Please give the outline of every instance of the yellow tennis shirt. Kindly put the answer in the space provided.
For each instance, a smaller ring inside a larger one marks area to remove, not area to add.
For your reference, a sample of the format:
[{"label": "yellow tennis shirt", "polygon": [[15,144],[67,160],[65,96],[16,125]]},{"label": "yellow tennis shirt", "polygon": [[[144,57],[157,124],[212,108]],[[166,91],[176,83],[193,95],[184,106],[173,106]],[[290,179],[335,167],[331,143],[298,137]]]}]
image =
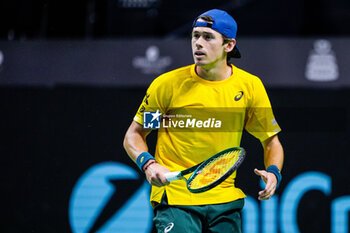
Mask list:
[{"label": "yellow tennis shirt", "polygon": [[[161,115],[160,119],[150,119],[158,121],[159,125],[155,155],[157,162],[173,171],[180,171],[193,166],[221,151],[228,148],[240,146],[241,138],[243,129],[262,141],[278,133],[280,129],[274,117],[268,96],[260,79],[232,65],[232,76],[222,81],[210,81],[203,79],[196,74],[194,65],[189,65],[164,74],[155,79],[148,89],[145,97],[134,118],[137,123],[144,125],[144,114],[158,111]],[[202,193],[192,193],[187,190],[185,180],[173,181],[169,186],[159,187],[152,186],[151,201],[160,202],[165,190],[170,205],[199,205],[223,203],[246,197],[244,193],[234,185],[236,172],[215,188]]]}]

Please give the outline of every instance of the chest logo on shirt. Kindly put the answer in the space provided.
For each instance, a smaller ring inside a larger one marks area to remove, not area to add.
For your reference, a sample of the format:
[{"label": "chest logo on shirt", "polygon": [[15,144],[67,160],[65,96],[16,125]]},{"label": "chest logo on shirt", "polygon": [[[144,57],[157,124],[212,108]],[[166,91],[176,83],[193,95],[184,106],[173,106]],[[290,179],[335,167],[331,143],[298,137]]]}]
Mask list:
[{"label": "chest logo on shirt", "polygon": [[235,101],[239,101],[243,96],[243,91],[240,91],[234,98]]}]

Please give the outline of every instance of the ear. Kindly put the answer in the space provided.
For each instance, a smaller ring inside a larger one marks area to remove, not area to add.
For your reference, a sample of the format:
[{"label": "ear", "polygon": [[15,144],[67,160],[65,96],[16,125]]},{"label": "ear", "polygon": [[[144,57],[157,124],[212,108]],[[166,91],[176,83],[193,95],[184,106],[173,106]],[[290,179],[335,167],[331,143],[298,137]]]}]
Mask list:
[{"label": "ear", "polygon": [[225,44],[225,48],[224,49],[226,53],[228,53],[232,51],[236,44],[236,40],[235,39],[231,39],[233,40],[229,40],[231,41]]}]

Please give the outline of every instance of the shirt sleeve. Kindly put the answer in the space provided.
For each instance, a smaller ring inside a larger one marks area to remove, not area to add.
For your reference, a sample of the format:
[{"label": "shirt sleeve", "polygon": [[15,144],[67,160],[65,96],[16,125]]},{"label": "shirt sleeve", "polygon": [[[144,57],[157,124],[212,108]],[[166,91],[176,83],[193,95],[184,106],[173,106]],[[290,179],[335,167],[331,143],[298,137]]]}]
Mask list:
[{"label": "shirt sleeve", "polygon": [[170,100],[171,96],[170,86],[167,86],[165,82],[165,78],[161,76],[160,76],[152,82],[152,83],[149,87],[146,92],[146,94],[143,99],[141,105],[140,105],[136,114],[134,117],[134,121],[135,121],[142,125],[143,123],[144,112],[154,112],[159,111],[162,115],[166,112],[169,105]]},{"label": "shirt sleeve", "polygon": [[248,107],[245,122],[245,129],[251,134],[255,137],[259,139],[261,142],[274,135],[280,132],[281,130],[274,116],[273,112],[268,96],[264,87],[260,79],[256,78],[253,83],[252,87],[252,91],[253,95],[252,96],[251,105]]}]

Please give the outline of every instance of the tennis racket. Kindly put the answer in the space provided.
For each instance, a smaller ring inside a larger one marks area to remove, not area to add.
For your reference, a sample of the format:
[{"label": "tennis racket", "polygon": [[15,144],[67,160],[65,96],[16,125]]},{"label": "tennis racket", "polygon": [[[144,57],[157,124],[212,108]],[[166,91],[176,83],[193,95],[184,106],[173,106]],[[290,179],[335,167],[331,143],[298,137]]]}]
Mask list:
[{"label": "tennis racket", "polygon": [[[182,171],[172,172],[165,174],[166,179],[170,182],[181,179],[183,179],[186,181],[188,190],[193,193],[199,193],[204,192],[211,189],[215,187],[221,183],[227,178],[240,166],[243,161],[245,157],[245,150],[241,147],[235,147],[224,150],[218,153],[206,160],[192,167]],[[184,176],[189,174],[193,172],[193,173],[187,180]]]}]

